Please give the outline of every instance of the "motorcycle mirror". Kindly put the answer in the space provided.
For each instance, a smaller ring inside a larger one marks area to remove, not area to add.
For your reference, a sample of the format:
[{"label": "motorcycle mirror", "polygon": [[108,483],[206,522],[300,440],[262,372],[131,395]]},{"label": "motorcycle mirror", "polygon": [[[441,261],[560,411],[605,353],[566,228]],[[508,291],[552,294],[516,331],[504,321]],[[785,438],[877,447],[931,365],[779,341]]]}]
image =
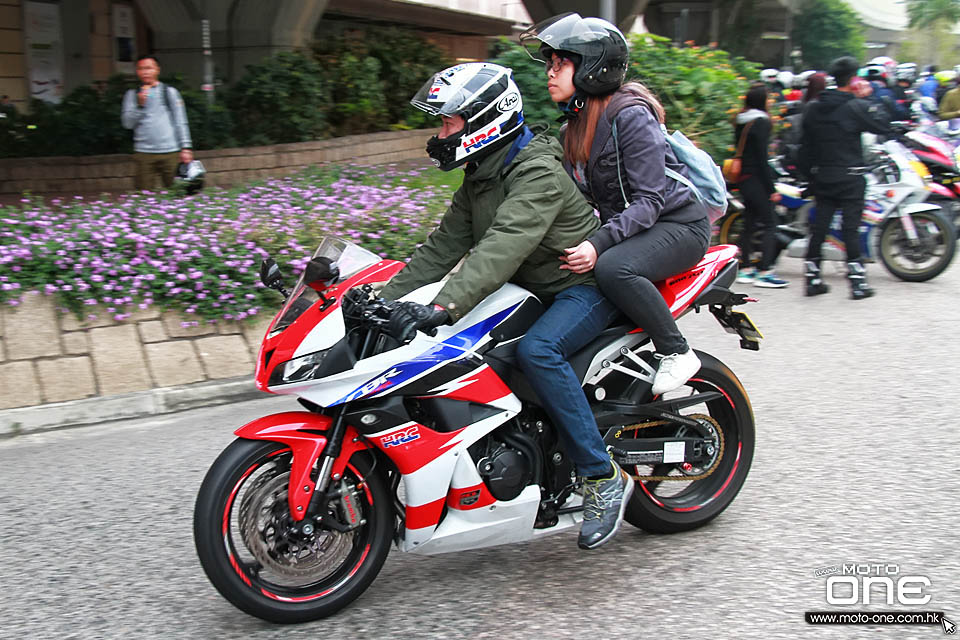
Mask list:
[{"label": "motorcycle mirror", "polygon": [[336,279],[339,275],[339,271],[338,266],[325,256],[310,259],[305,268],[305,282],[326,281]]},{"label": "motorcycle mirror", "polygon": [[282,274],[276,262],[271,258],[268,257],[262,260],[259,273],[261,281],[267,288],[274,288],[282,279]]}]

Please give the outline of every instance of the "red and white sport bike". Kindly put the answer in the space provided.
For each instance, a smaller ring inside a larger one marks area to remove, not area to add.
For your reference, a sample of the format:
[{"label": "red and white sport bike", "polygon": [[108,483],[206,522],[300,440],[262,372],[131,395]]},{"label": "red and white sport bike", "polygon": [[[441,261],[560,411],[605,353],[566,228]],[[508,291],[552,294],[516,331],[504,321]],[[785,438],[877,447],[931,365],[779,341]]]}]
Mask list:
[{"label": "red and white sport bike", "polygon": [[[224,597],[245,612],[275,622],[301,622],[333,614],[358,597],[377,576],[393,541],[401,551],[425,554],[451,552],[529,540],[576,527],[581,519],[580,485],[552,424],[513,360],[517,343],[543,310],[537,298],[517,285],[505,284],[454,325],[440,327],[432,337],[421,332],[405,346],[388,333],[387,322],[396,303],[375,297],[375,289],[404,267],[341,240],[328,237],[314,255],[313,265],[330,260],[330,267],[308,268],[290,295],[283,291],[278,267],[268,259],[260,272],[265,284],[281,291],[288,299],[264,338],[256,366],[256,386],[266,392],[295,395],[304,409],[261,417],[236,430],[237,439],[215,461],[202,483],[195,508],[194,531],[198,554],[209,579]],[[625,513],[628,522],[651,532],[668,533],[696,528],[720,514],[733,500],[748,474],[754,447],[754,420],[747,394],[734,374],[716,358],[698,351],[703,367],[685,386],[661,398],[650,395],[655,363],[647,336],[633,326],[612,326],[571,358],[612,456],[634,475],[638,486]],[[714,246],[696,267],[659,285],[675,316],[704,306],[749,349],[757,349],[761,335],[746,315],[732,308],[749,300],[728,290],[737,275],[736,247]],[[436,282],[403,298],[429,304],[443,285]]]}]

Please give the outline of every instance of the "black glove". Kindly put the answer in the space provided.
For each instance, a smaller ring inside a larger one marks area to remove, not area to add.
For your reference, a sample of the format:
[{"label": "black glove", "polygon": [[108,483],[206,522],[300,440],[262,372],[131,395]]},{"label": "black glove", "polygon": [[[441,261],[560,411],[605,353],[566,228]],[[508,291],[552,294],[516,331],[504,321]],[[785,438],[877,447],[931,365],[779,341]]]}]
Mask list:
[{"label": "black glove", "polygon": [[387,327],[389,333],[403,344],[407,344],[415,337],[416,331],[421,330],[431,336],[436,335],[436,327],[449,323],[450,317],[447,311],[441,307],[434,305],[428,306],[409,301],[397,304],[391,314]]}]

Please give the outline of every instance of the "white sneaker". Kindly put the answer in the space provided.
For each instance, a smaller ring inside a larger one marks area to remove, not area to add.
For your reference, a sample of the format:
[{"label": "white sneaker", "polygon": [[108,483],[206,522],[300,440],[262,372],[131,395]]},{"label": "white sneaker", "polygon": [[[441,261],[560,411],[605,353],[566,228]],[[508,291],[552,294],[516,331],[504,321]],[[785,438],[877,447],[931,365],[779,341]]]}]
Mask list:
[{"label": "white sneaker", "polygon": [[682,354],[661,355],[655,353],[654,357],[660,361],[659,367],[654,377],[652,388],[652,394],[657,395],[676,389],[688,381],[701,367],[701,362],[692,349]]}]

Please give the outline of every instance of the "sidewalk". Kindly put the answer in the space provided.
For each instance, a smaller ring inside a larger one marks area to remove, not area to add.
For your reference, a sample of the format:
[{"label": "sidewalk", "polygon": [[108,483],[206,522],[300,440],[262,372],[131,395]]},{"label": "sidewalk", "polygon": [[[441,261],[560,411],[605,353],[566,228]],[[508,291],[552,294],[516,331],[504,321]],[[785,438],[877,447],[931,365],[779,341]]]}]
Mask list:
[{"label": "sidewalk", "polygon": [[236,378],[154,389],[138,392],[90,398],[0,411],[0,438],[13,437],[26,434],[71,427],[87,426],[111,421],[171,413],[201,407],[242,401],[268,396],[255,388],[252,375]]}]

